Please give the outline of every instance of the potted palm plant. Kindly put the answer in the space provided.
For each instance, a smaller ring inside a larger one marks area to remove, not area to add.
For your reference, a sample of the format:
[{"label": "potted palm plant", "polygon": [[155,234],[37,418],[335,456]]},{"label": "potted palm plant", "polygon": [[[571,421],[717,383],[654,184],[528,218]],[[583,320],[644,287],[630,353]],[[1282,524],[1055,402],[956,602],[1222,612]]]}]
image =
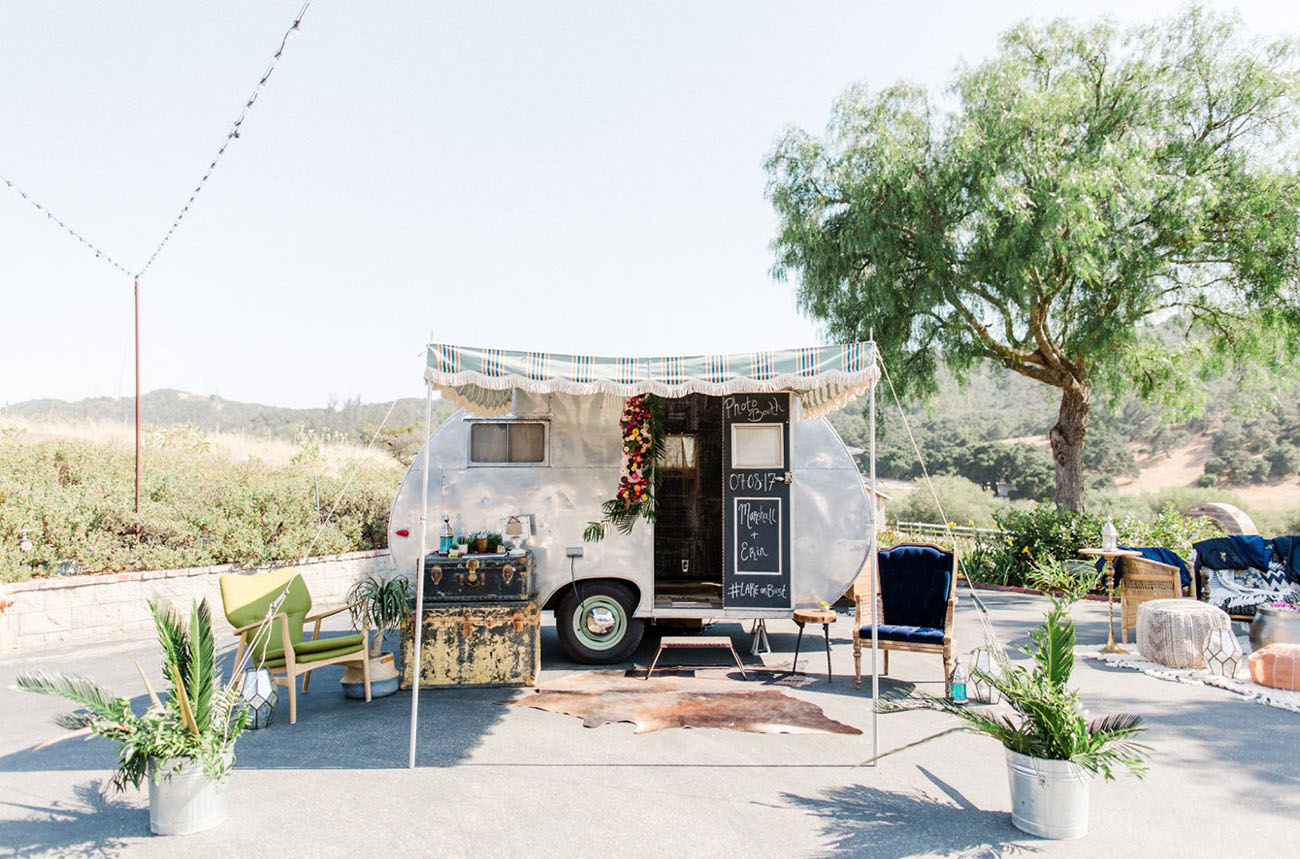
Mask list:
[{"label": "potted palm plant", "polygon": [[1148,748],[1133,739],[1143,730],[1139,715],[1119,714],[1088,720],[1077,692],[1067,686],[1072,670],[1076,631],[1069,615],[1070,596],[1054,599],[1043,624],[1029,633],[1033,642],[1025,651],[1033,659],[1032,668],[1013,664],[996,648],[998,671],[973,673],[977,678],[999,691],[1012,713],[954,703],[947,699],[918,692],[881,701],[877,711],[884,713],[926,709],[947,713],[961,720],[961,725],[878,756],[883,757],[957,731],[986,734],[1000,741],[1005,748],[1012,803],[1012,823],[1021,830],[1043,838],[1078,838],[1087,833],[1091,777],[1098,774],[1111,781],[1115,768],[1124,767],[1138,777],[1145,775]]},{"label": "potted palm plant", "polygon": [[[151,832],[162,835],[186,834],[214,827],[226,819],[225,784],[234,761],[233,746],[245,727],[246,712],[236,684],[221,681],[207,602],[194,604],[188,622],[171,606],[150,601],[163,657],[161,671],[169,686],[161,699],[141,672],[151,703],[142,715],[136,712],[129,699],[116,696],[85,677],[57,672],[25,672],[16,679],[20,689],[67,698],[83,708],[57,718],[58,725],[74,732],[68,736],[99,736],[119,743],[120,760],[111,783],[116,790],[148,780]],[[231,677],[241,676],[237,665]]]},{"label": "potted palm plant", "polygon": [[[369,574],[354,583],[347,596],[354,625],[359,626],[364,618],[376,632],[368,647],[371,698],[392,695],[398,688],[398,673],[395,668],[393,652],[382,650],[384,636],[389,631],[397,628],[409,613],[412,595],[409,580],[400,575],[389,578]],[[352,698],[363,698],[365,694],[361,670],[349,664],[341,681],[345,696]]]}]

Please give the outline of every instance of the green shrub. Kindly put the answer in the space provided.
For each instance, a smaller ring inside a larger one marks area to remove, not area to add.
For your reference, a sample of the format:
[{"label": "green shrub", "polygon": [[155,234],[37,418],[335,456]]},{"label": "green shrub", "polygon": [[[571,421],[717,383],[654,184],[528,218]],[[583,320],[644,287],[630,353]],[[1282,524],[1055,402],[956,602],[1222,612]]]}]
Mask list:
[{"label": "green shrub", "polygon": [[1079,548],[1100,545],[1100,532],[1105,519],[1091,513],[1058,513],[1054,506],[1043,504],[1029,510],[1010,510],[1001,512],[995,517],[999,527],[1008,532],[1006,540],[1009,553],[1009,575],[1011,584],[1025,584],[1036,563],[1052,560],[1063,561],[1079,557]]},{"label": "green shrub", "polygon": [[[61,558],[77,558],[82,571],[115,571],[171,568],[229,563],[257,564],[314,555],[386,547],[388,513],[403,471],[399,465],[361,464],[330,520],[317,536],[318,519],[314,480],[318,475],[323,517],[344,483],[343,476],[324,473],[317,457],[306,455],[279,469],[255,460],[235,463],[207,454],[204,446],[185,438],[147,450],[143,469],[140,518],[134,514],[133,453],[128,450],[76,441],[50,441],[34,444],[0,441],[0,580],[18,580],[41,574]],[[34,548],[28,555],[18,550],[21,531],[26,530]]]}]

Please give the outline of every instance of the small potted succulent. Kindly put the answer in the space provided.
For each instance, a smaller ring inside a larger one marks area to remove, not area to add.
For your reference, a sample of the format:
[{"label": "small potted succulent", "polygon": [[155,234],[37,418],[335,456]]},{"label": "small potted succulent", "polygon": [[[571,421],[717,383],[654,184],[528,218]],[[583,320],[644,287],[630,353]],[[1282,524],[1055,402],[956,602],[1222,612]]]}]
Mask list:
[{"label": "small potted succulent", "polygon": [[473,534],[472,539],[474,547],[474,551],[479,554],[483,554],[488,552],[491,535],[488,531],[478,531]]},{"label": "small potted succulent", "polygon": [[[376,632],[368,646],[371,698],[394,694],[398,686],[398,673],[395,667],[393,653],[382,649],[385,633],[398,627],[410,611],[411,587],[408,579],[400,575],[389,578],[369,574],[356,582],[348,592],[347,600],[354,625],[360,627],[364,619]],[[345,696],[359,699],[365,697],[364,683],[361,670],[350,664],[345,670],[341,683]]]},{"label": "small potted succulent", "polygon": [[923,709],[940,711],[958,718],[963,724],[878,756],[883,757],[948,734],[962,731],[987,735],[1001,742],[1005,749],[1012,804],[1012,822],[1018,829],[1043,838],[1078,838],[1088,832],[1090,779],[1097,774],[1110,781],[1114,768],[1123,767],[1139,777],[1145,774],[1145,760],[1150,750],[1133,739],[1143,730],[1139,715],[1119,714],[1088,720],[1077,691],[1066,686],[1072,673],[1076,632],[1068,613],[1071,598],[1055,598],[1043,624],[1029,633],[1034,643],[1025,651],[1033,660],[1033,668],[1012,664],[1000,649],[995,650],[998,669],[991,672],[973,671],[975,678],[997,690],[1011,708],[1010,715],[922,693],[883,697],[877,712],[886,713]]},{"label": "small potted succulent", "polygon": [[[152,704],[142,713],[137,713],[128,698],[118,697],[85,677],[59,672],[24,672],[17,677],[19,689],[63,697],[83,708],[58,717],[57,723],[77,736],[99,736],[118,743],[120,759],[110,785],[120,791],[148,780],[150,830],[159,835],[189,834],[216,826],[226,819],[225,786],[234,761],[233,746],[246,726],[247,713],[236,684],[241,666],[234,666],[232,683],[221,680],[209,609],[205,601],[194,605],[187,623],[174,608],[156,601],[150,603],[163,656],[161,672],[169,685],[160,698],[140,671]],[[257,634],[270,631],[269,617]]]}]

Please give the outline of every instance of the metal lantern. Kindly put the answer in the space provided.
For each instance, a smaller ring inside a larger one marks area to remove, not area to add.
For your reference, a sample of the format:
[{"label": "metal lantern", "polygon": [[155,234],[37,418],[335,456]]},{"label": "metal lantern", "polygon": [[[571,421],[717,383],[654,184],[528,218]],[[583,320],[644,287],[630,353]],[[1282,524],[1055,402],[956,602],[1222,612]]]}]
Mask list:
[{"label": "metal lantern", "polygon": [[1114,551],[1117,549],[1119,533],[1110,516],[1109,515],[1101,533],[1102,549],[1106,551]]},{"label": "metal lantern", "polygon": [[264,667],[244,669],[241,689],[241,697],[245,703],[248,714],[247,726],[254,730],[265,728],[271,724],[278,699],[278,691],[270,670]]},{"label": "metal lantern", "polygon": [[1242,659],[1242,652],[1238,640],[1230,629],[1212,630],[1207,638],[1203,651],[1203,656],[1207,669],[1213,674],[1234,678]]},{"label": "metal lantern", "polygon": [[968,698],[973,702],[985,704],[997,704],[1000,700],[1000,693],[988,680],[985,676],[997,676],[999,672],[996,661],[991,651],[983,648],[977,648],[972,650],[969,657],[971,669],[968,688]]}]

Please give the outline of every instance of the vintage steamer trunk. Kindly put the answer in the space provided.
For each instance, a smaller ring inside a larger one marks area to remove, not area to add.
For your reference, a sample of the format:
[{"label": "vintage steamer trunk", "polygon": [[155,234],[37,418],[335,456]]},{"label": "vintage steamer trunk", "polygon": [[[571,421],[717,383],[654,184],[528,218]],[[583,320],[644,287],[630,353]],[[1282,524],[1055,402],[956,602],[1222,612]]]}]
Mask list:
[{"label": "vintage steamer trunk", "polygon": [[523,555],[487,554],[450,558],[443,554],[429,553],[425,559],[425,601],[434,603],[455,602],[523,601],[529,598],[531,590],[532,553],[526,551]]},{"label": "vintage steamer trunk", "polygon": [[[531,600],[489,603],[425,605],[423,621],[420,688],[448,686],[535,686],[539,667],[539,644],[540,612],[537,604]],[[412,688],[413,632],[409,620],[402,631],[403,664],[402,689]]]}]

